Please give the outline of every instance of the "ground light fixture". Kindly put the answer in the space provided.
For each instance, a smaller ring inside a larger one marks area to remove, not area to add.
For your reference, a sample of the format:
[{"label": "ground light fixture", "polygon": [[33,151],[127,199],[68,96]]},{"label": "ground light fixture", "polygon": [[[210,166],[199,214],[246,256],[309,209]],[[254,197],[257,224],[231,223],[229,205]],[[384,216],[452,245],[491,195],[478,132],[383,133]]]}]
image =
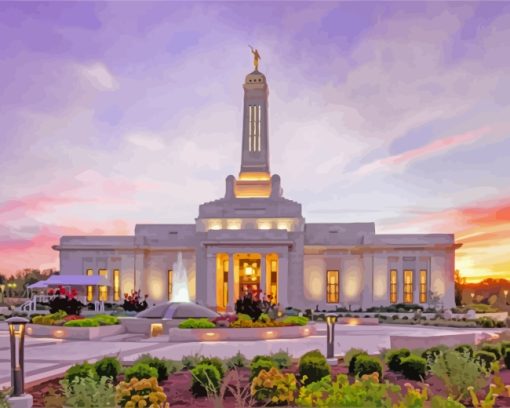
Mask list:
[{"label": "ground light fixture", "polygon": [[22,407],[31,407],[33,399],[31,395],[24,394],[24,345],[26,325],[29,321],[27,319],[19,317],[13,317],[6,320],[8,325],[10,342],[11,366],[11,383],[13,391],[11,396],[8,400],[11,407],[15,408]]},{"label": "ground light fixture", "polygon": [[333,363],[334,357],[334,330],[335,324],[337,320],[337,315],[333,313],[329,313],[325,315],[327,326],[327,351],[326,356],[330,364]]}]

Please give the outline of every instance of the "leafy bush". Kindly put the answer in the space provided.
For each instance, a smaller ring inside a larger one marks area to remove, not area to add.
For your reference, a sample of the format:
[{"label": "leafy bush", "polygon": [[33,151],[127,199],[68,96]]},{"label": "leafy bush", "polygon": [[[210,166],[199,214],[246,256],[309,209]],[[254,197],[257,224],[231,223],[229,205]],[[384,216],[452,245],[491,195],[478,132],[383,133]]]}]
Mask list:
[{"label": "leafy bush", "polygon": [[225,361],[226,364],[229,369],[240,368],[248,366],[248,361],[244,355],[239,351],[235,354],[235,355]]},{"label": "leafy bush", "polygon": [[359,354],[363,354],[364,352],[366,355],[366,351],[362,349],[355,348],[351,348],[345,353],[344,358],[344,362],[347,367],[351,366],[350,365],[350,362],[353,357]]},{"label": "leafy bush", "polygon": [[462,354],[468,355],[471,359],[472,358],[474,354],[474,350],[472,346],[469,344],[463,344],[455,347],[454,350]]},{"label": "leafy bush", "polygon": [[366,355],[359,355],[356,359],[354,369],[354,375],[361,377],[361,376],[365,375],[369,375],[374,373],[378,373],[380,380],[382,377],[382,365],[379,359],[375,357],[373,357]]},{"label": "leafy bush", "polygon": [[449,395],[456,400],[462,399],[466,395],[468,386],[473,386],[476,391],[483,389],[486,384],[486,378],[484,373],[480,369],[480,365],[468,357],[452,350],[440,354],[431,364],[430,371],[444,384]]},{"label": "leafy bush", "polygon": [[223,378],[225,374],[226,369],[225,365],[222,360],[216,357],[204,357],[200,362],[200,364],[207,364],[212,365],[217,368],[218,371],[220,375],[220,378]]},{"label": "leafy bush", "polygon": [[99,327],[100,325],[99,321],[95,319],[90,318],[86,318],[84,319],[76,320],[72,320],[65,323],[64,326],[69,327]]},{"label": "leafy bush", "polygon": [[505,349],[504,360],[505,365],[509,370],[510,368],[510,349]]},{"label": "leafy bush", "polygon": [[102,326],[119,324],[119,320],[118,317],[109,315],[100,314],[89,317],[88,319],[92,319],[95,320]]},{"label": "leafy bush", "polygon": [[446,398],[439,395],[436,395],[432,397],[431,402],[430,404],[431,408],[464,408],[465,406],[459,402],[455,401],[456,400],[451,399],[451,397]]},{"label": "leafy bush", "polygon": [[263,313],[259,316],[258,320],[264,323],[267,323],[271,321],[271,319],[267,313]]},{"label": "leafy bush", "polygon": [[85,306],[81,302],[74,298],[56,296],[49,301],[48,305],[50,309],[50,313],[55,313],[59,311],[63,311],[67,314],[72,315],[79,315],[83,306]]},{"label": "leafy bush", "polygon": [[221,379],[220,374],[215,366],[208,364],[199,364],[191,370],[192,376],[192,382],[191,391],[194,397],[203,397],[209,394],[215,394],[219,390]]},{"label": "leafy bush", "polygon": [[492,363],[498,360],[496,356],[493,352],[480,350],[481,351],[477,351],[474,355],[474,361],[480,365],[485,371],[490,371]]},{"label": "leafy bush", "polygon": [[318,381],[324,377],[330,374],[330,367],[327,363],[326,359],[319,350],[314,350],[304,354],[301,358],[300,357],[298,370],[301,378],[303,379],[303,383],[308,384],[312,382]]},{"label": "leafy bush", "polygon": [[105,357],[102,359],[97,361],[94,365],[95,370],[99,378],[103,377],[107,377],[115,382],[122,369],[122,367],[117,357]]},{"label": "leafy bush", "polygon": [[206,328],[215,328],[215,324],[210,321],[206,318],[202,318],[198,319],[191,318],[185,320],[178,325],[179,328],[184,329]]},{"label": "leafy bush", "polygon": [[303,326],[307,324],[309,319],[303,316],[287,316],[282,319],[282,321],[285,325],[294,326]]},{"label": "leafy bush", "polygon": [[372,408],[379,407],[421,407],[422,405],[406,403],[404,393],[401,392],[400,386],[388,383],[380,383],[378,374],[371,376],[362,376],[360,380],[350,384],[346,375],[340,374],[333,383],[330,376],[326,376],[319,381],[308,384],[300,388],[298,397],[296,401],[297,405],[301,407],[336,407],[334,408],[368,407]]},{"label": "leafy bush", "polygon": [[405,378],[412,380],[420,381],[425,379],[427,367],[427,360],[421,357],[413,355],[409,355],[408,357],[405,357],[400,360],[400,367],[403,374]]},{"label": "leafy bush", "polygon": [[496,327],[496,323],[492,318],[486,317],[481,317],[475,320],[478,326],[485,328],[492,328]]},{"label": "leafy bush", "polygon": [[64,378],[69,384],[73,383],[75,378],[91,378],[97,381],[97,375],[94,365],[87,363],[89,362],[85,362],[81,364],[76,364],[70,367],[65,373]]},{"label": "leafy bush", "polygon": [[190,370],[197,366],[199,364],[203,357],[197,354],[192,354],[194,355],[186,355],[182,357],[181,362],[184,368],[188,370]]},{"label": "leafy bush", "polygon": [[501,350],[499,346],[495,344],[491,344],[485,343],[487,344],[483,344],[480,348],[480,350],[489,352],[493,353],[496,357],[496,360],[500,360],[501,358]]},{"label": "leafy bush", "polygon": [[67,315],[68,314],[64,311],[61,310],[54,313],[45,315],[40,315],[34,316],[31,320],[32,324],[49,325],[55,325],[56,322],[64,319]]},{"label": "leafy bush", "polygon": [[269,371],[272,368],[276,366],[276,364],[273,360],[268,357],[266,358],[260,358],[256,360],[255,359],[251,361],[250,368],[251,371],[250,380],[256,377],[263,370]]},{"label": "leafy bush", "polygon": [[286,368],[290,367],[292,363],[292,358],[289,354],[288,351],[282,350],[277,351],[279,352],[273,353],[270,356],[273,361],[279,369]]},{"label": "leafy bush", "polygon": [[87,407],[88,408],[98,408],[115,407],[115,388],[107,377],[103,377],[99,380],[89,377],[74,377],[71,383],[65,379],[61,381],[61,384],[65,399],[65,406],[75,408]]},{"label": "leafy bush", "polygon": [[409,349],[405,348],[400,349],[394,349],[389,351],[385,356],[385,361],[389,369],[396,372],[401,371],[401,360],[406,357],[407,357],[411,354]]},{"label": "leafy bush", "polygon": [[157,378],[158,372],[156,368],[152,367],[147,364],[141,363],[137,363],[132,366],[125,369],[125,380],[129,381],[134,378],[138,380],[144,379],[148,379],[152,377]]},{"label": "leafy bush", "polygon": [[162,387],[159,386],[155,377],[151,377],[150,379],[143,379],[139,380],[133,377],[129,382],[122,382],[117,385],[116,390],[116,399],[120,407],[124,408],[145,407],[169,407],[165,405],[167,398]]},{"label": "leafy bush", "polygon": [[348,370],[349,374],[354,375],[355,371],[355,366],[357,358],[361,356],[368,356],[368,354],[367,352],[363,350],[359,350],[359,352],[355,353],[353,353],[350,357],[348,365]]},{"label": "leafy bush", "polygon": [[237,316],[237,320],[244,321],[252,321],[252,319],[250,315],[242,313],[237,313],[236,316]]},{"label": "leafy bush", "polygon": [[505,350],[508,348],[510,348],[510,341],[506,341],[504,340],[499,343],[502,354],[503,355],[505,354]]},{"label": "leafy bush", "polygon": [[282,374],[277,368],[273,367],[268,371],[263,370],[252,380],[250,390],[251,395],[255,400],[275,405],[289,405],[294,401],[297,388],[297,382],[294,374]]},{"label": "leafy bush", "polygon": [[[135,362],[135,364],[145,364],[155,369],[156,369],[158,382],[163,381],[167,379],[169,375],[169,366],[165,360],[154,357],[148,354],[142,354]],[[148,377],[143,377],[146,378]]]}]

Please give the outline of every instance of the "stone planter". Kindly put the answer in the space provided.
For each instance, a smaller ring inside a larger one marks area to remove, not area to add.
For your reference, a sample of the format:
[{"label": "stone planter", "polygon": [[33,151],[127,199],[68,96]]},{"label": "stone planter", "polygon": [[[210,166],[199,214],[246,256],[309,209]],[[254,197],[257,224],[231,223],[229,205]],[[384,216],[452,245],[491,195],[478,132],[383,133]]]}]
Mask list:
[{"label": "stone planter", "polygon": [[245,341],[279,339],[286,339],[307,337],[314,334],[316,330],[314,324],[309,324],[304,326],[269,327],[265,328],[222,328],[200,329],[189,329],[169,328],[169,342],[191,342],[214,341]]},{"label": "stone planter", "polygon": [[26,331],[27,335],[35,337],[51,337],[59,339],[88,340],[104,337],[120,334],[124,332],[125,330],[121,324],[115,325],[92,327],[76,327],[54,326],[45,325],[29,324]]}]

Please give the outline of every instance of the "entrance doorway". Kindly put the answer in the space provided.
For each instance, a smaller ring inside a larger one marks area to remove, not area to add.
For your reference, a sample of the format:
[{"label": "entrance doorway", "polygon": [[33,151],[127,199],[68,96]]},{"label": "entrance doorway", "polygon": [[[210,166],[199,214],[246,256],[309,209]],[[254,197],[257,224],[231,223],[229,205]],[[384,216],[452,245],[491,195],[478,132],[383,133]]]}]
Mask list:
[{"label": "entrance doorway", "polygon": [[239,295],[243,296],[248,293],[251,293],[254,297],[259,295],[261,290],[260,283],[261,272],[260,269],[260,259],[253,259],[253,257],[247,258],[239,258]]}]

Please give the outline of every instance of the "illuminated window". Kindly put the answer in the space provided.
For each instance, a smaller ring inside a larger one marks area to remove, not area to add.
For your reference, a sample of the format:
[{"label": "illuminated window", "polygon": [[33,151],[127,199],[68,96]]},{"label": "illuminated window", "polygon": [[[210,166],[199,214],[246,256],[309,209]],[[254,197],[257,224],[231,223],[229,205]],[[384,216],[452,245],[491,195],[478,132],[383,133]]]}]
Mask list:
[{"label": "illuminated window", "polygon": [[277,291],[278,266],[278,261],[276,260],[271,260],[270,265],[270,292],[273,297],[272,301],[276,303]]},{"label": "illuminated window", "polygon": [[404,303],[413,303],[413,270],[404,270]]},{"label": "illuminated window", "polygon": [[248,110],[248,135],[249,151],[261,151],[261,105],[249,105]]},{"label": "illuminated window", "polygon": [[327,303],[339,303],[339,270],[331,270],[327,272]]},{"label": "illuminated window", "polygon": [[120,299],[120,271],[119,269],[115,269],[114,271],[113,269],[113,300],[115,301],[119,301]]},{"label": "illuminated window", "polygon": [[397,270],[395,269],[391,269],[390,272],[390,303],[397,303],[398,279]]},{"label": "illuminated window", "polygon": [[256,108],[258,109],[257,120],[257,150],[260,151],[261,149],[261,107],[260,105]]},{"label": "illuminated window", "polygon": [[427,270],[420,270],[420,303],[426,303],[427,301]]},{"label": "illuminated window", "polygon": [[[101,301],[107,301],[108,299],[108,287],[106,286],[99,286],[99,294],[98,299]],[[100,269],[98,272],[99,276],[104,276],[102,277],[108,278],[108,270],[106,269]]]},{"label": "illuminated window", "polygon": [[173,270],[168,270],[167,275],[167,290],[168,300],[171,301],[172,299],[173,281]]},{"label": "illuminated window", "polygon": [[[88,302],[92,302],[93,301],[94,293],[94,287],[90,285],[88,286],[87,287],[87,300]],[[94,272],[93,269],[87,269],[86,274],[88,276],[93,276]]]},{"label": "illuminated window", "polygon": [[253,111],[251,104],[249,107],[249,118],[248,125],[249,129],[248,131],[249,135],[248,139],[249,143],[249,151],[252,151],[252,129],[253,117],[252,119]]},{"label": "illuminated window", "polygon": [[228,258],[223,261],[223,305],[225,308],[228,304],[228,282],[229,266],[229,262]]}]

